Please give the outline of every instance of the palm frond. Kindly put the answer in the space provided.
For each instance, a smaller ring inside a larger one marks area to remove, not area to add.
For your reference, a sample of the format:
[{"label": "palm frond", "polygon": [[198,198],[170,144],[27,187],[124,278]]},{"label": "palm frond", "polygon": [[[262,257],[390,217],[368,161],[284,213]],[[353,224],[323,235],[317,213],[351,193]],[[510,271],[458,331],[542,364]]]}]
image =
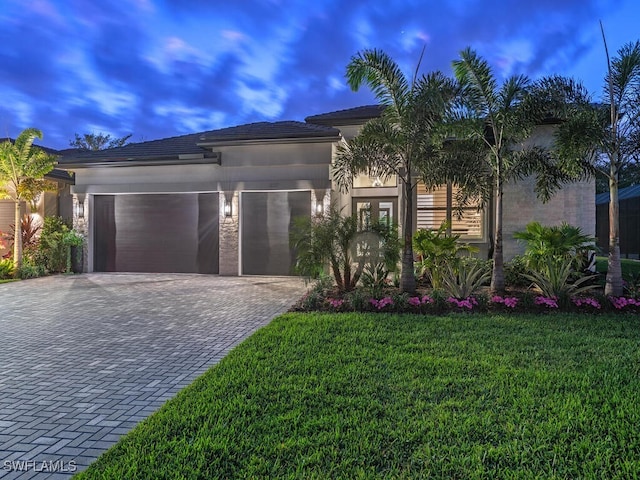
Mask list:
[{"label": "palm frond", "polygon": [[410,89],[406,78],[397,63],[388,55],[382,51],[374,49],[361,51],[353,57],[347,67],[346,75],[349,86],[355,91],[365,84],[369,86],[380,103],[401,112]]},{"label": "palm frond", "polygon": [[474,110],[477,116],[492,116],[496,109],[496,105],[497,101],[495,93],[497,90],[497,83],[492,71],[487,61],[481,58],[472,48],[467,48],[460,53],[460,59],[453,61],[453,66],[455,75],[463,91],[462,95],[466,100],[468,106]]}]

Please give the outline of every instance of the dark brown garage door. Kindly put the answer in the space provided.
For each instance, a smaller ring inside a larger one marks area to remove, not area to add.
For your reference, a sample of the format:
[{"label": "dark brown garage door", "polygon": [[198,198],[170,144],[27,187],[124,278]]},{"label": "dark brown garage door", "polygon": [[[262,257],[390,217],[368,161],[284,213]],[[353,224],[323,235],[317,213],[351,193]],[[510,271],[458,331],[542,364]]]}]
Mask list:
[{"label": "dark brown garage door", "polygon": [[307,191],[294,191],[292,192],[242,192],[242,273],[250,275],[293,275],[296,254],[290,244],[290,233],[296,218],[302,216],[311,217],[311,193]]},{"label": "dark brown garage door", "polygon": [[96,195],[93,201],[95,226],[94,235],[94,270],[106,272],[155,272],[178,273],[218,273],[218,240],[219,222],[218,193],[201,194],[145,194],[123,195]]}]

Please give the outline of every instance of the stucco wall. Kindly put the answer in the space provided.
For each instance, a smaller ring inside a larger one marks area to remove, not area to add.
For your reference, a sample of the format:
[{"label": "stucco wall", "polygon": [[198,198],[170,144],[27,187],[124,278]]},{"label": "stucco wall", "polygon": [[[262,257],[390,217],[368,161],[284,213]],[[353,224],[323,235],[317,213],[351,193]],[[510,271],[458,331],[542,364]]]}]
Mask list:
[{"label": "stucco wall", "polygon": [[225,146],[215,149],[221,152],[222,165],[215,164],[106,167],[76,168],[76,183],[72,191],[76,193],[153,193],[224,191],[245,190],[280,190],[326,188],[330,185],[329,178],[329,161],[332,147],[330,143],[303,143],[299,144],[268,144]]}]

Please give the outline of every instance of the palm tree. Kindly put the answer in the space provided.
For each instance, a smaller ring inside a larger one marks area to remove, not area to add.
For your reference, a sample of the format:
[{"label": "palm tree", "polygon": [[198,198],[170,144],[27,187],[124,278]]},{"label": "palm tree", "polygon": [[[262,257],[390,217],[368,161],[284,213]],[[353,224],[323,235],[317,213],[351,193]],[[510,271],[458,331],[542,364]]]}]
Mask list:
[{"label": "palm tree", "polygon": [[556,163],[550,152],[534,145],[528,145],[524,143],[546,112],[545,94],[550,95],[548,91],[549,85],[555,85],[558,80],[544,79],[534,85],[526,76],[520,75],[511,76],[499,85],[488,63],[468,47],[460,53],[460,59],[453,61],[455,75],[460,85],[460,102],[449,121],[449,128],[455,140],[450,143],[448,154],[455,162],[449,163],[449,170],[446,176],[460,187],[460,197],[457,201],[462,204],[473,198],[481,197],[486,204],[492,196],[494,200],[493,267],[491,282],[491,292],[502,294],[505,288],[502,232],[503,228],[503,187],[506,182],[536,174],[536,194],[546,202],[562,182],[578,179],[581,172],[575,172]]},{"label": "palm tree", "polygon": [[33,146],[35,138],[42,139],[42,134],[40,130],[33,128],[29,128],[21,132],[13,144],[10,140],[0,143],[0,195],[15,201],[14,244],[14,265],[17,273],[22,266],[21,201],[32,202],[38,193],[48,188],[47,181],[43,179],[44,175],[51,171],[56,163],[56,158]]},{"label": "palm tree", "polygon": [[[595,172],[606,179],[610,195],[609,209],[608,265],[605,288],[605,295],[618,296],[623,295],[623,287],[619,240],[620,236],[618,194],[621,170],[627,168],[640,157],[640,41],[627,43],[620,48],[614,58],[610,59],[603,28],[602,30],[608,69],[605,77],[604,90],[607,106],[591,103],[583,106],[579,115],[564,125],[558,136],[557,142],[559,154],[568,159],[588,155],[594,160]],[[605,162],[597,162],[603,157],[607,158]]]},{"label": "palm tree", "polygon": [[355,138],[338,146],[332,172],[333,179],[344,193],[352,187],[354,178],[361,173],[384,179],[396,175],[403,190],[402,249],[400,288],[402,292],[414,292],[416,287],[412,241],[414,208],[414,192],[418,173],[429,171],[428,164],[436,159],[435,130],[443,118],[455,93],[454,83],[440,72],[418,76],[420,61],[412,80],[408,80],[395,61],[381,50],[365,50],[353,56],[347,67],[347,80],[352,90],[356,91],[365,84],[369,86],[384,109],[380,117],[367,122]]}]

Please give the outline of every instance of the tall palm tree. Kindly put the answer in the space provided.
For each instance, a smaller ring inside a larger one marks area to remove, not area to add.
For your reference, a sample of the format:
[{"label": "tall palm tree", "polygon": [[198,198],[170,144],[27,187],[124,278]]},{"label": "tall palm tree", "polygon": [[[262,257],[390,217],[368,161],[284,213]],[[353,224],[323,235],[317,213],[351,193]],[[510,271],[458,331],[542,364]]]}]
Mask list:
[{"label": "tall palm tree", "polygon": [[534,174],[536,178],[536,194],[546,201],[563,182],[579,179],[583,171],[568,169],[556,162],[551,153],[537,146],[523,143],[545,115],[551,86],[555,86],[559,79],[544,79],[534,84],[524,75],[510,76],[500,86],[487,61],[469,47],[461,52],[458,60],[453,61],[455,75],[460,85],[460,102],[449,121],[449,127],[456,141],[451,142],[450,154],[456,161],[451,163],[447,177],[461,188],[459,202],[463,203],[479,196],[487,203],[490,198],[494,199],[493,267],[491,281],[491,292],[503,293],[505,288],[503,248],[503,190],[506,182]]},{"label": "tall palm tree", "polygon": [[33,201],[36,195],[48,188],[47,181],[42,178],[53,169],[56,162],[56,158],[33,146],[35,138],[42,139],[42,132],[34,128],[29,128],[21,132],[13,144],[10,140],[0,143],[0,196],[13,200],[15,204],[14,226],[14,264],[17,271],[21,268],[22,260],[21,201]]},{"label": "tall palm tree", "polygon": [[[603,27],[601,26],[607,61],[607,73],[604,80],[604,89],[605,104],[586,102],[581,103],[573,116],[561,125],[556,136],[556,154],[564,161],[574,161],[581,158],[590,159],[592,171],[606,179],[610,193],[609,212],[608,267],[605,288],[605,295],[620,296],[624,293],[620,255],[619,203],[618,198],[620,171],[640,159],[640,41],[627,43],[620,48],[614,58],[610,59]],[[566,90],[572,94],[572,89],[567,85]],[[603,156],[607,161],[600,161]]]},{"label": "tall palm tree", "polygon": [[429,163],[435,160],[437,147],[435,139],[435,130],[445,115],[455,92],[454,83],[440,72],[434,72],[427,75],[418,75],[420,61],[413,77],[409,80],[394,60],[385,53],[378,50],[364,50],[353,57],[348,65],[346,74],[349,86],[356,92],[363,85],[369,86],[384,109],[380,117],[366,123],[359,134],[350,141],[339,145],[332,170],[333,179],[341,190],[346,192],[352,187],[354,178],[359,174],[368,174],[373,177],[387,178],[396,175],[403,190],[402,201],[403,208],[402,223],[402,252],[400,288],[404,292],[414,292],[416,287],[412,240],[414,208],[414,192],[419,172],[427,172]]}]

